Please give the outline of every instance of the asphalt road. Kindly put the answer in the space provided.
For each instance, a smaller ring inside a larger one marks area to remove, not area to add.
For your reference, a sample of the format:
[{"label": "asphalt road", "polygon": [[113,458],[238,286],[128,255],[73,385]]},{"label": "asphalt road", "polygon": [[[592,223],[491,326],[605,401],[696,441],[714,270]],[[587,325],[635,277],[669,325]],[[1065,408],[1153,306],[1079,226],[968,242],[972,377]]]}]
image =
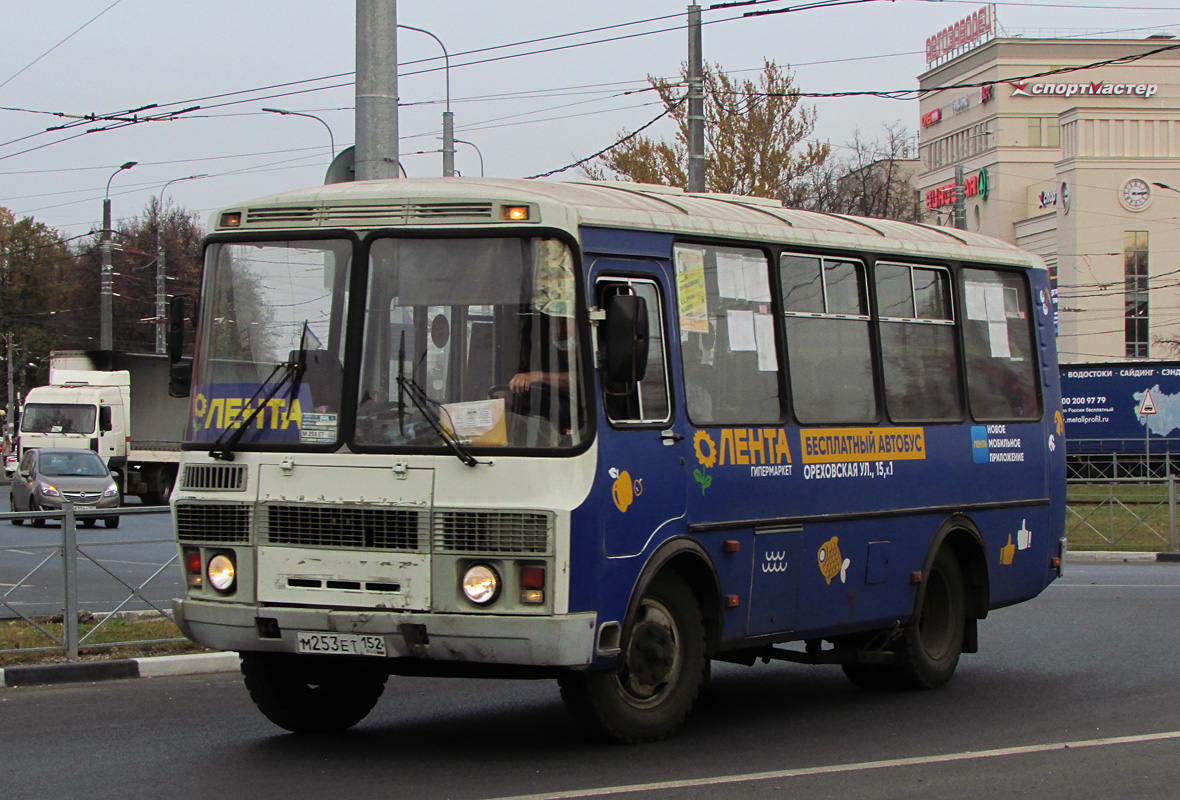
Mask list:
[{"label": "asphalt road", "polygon": [[584,797],[671,798],[1032,798],[1174,798],[1180,781],[1180,708],[1175,686],[1180,654],[1180,565],[1072,565],[1068,575],[1032,602],[994,612],[980,625],[981,653],[964,657],[956,678],[944,690],[916,693],[874,693],[855,690],[836,668],[788,665],[720,666],[688,726],[672,740],[635,747],[605,746],[587,738],[564,712],[553,683],[392,678],[381,702],[367,720],[348,734],[323,738],[286,735],[256,713],[237,674],[145,679],[86,685],[0,689],[0,780],[6,798],[59,796],[280,797],[325,795],[418,798]]},{"label": "asphalt road", "polygon": [[[169,564],[177,554],[170,514],[122,516],[119,528],[107,529],[101,522],[94,528],[78,527],[78,589],[79,609],[94,612],[110,612],[132,594],[128,586],[140,589],[142,595],[163,609],[170,609],[170,599],[182,595],[181,570],[177,563]],[[52,519],[39,529],[27,522],[18,526],[0,519],[0,619],[17,617],[16,611],[32,616],[46,616],[60,613],[64,605],[61,522]],[[147,610],[152,606],[138,599],[134,599],[121,610]],[[9,497],[5,489],[0,500],[0,511],[9,511]],[[138,500],[130,497],[128,507],[138,506]]]}]

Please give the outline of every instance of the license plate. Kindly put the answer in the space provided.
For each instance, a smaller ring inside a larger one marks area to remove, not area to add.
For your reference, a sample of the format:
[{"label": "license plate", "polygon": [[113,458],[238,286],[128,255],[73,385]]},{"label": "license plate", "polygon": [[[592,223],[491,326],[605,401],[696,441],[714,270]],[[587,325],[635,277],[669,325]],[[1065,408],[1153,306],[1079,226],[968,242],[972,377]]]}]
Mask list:
[{"label": "license plate", "polygon": [[297,645],[297,652],[302,653],[376,656],[387,656],[384,637],[377,635],[365,635],[334,633],[321,633],[300,631],[296,633]]}]

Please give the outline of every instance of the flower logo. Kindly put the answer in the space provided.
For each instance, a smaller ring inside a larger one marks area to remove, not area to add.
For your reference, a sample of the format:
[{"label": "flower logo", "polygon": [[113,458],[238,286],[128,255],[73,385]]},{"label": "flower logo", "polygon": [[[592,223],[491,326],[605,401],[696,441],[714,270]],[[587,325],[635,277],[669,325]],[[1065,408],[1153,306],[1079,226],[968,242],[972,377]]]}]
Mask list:
[{"label": "flower logo", "polygon": [[[695,453],[699,463],[707,469],[711,468],[715,465],[717,456],[717,449],[715,444],[706,431],[699,430],[695,433],[693,441]],[[708,455],[703,452],[703,445],[707,445]]]}]

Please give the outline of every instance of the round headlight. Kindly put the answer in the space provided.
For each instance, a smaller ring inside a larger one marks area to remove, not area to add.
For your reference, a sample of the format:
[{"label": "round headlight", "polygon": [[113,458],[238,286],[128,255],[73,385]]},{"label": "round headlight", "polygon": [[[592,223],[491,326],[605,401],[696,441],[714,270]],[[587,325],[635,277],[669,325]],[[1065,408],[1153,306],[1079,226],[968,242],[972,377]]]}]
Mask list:
[{"label": "round headlight", "polygon": [[500,584],[500,579],[495,570],[486,565],[479,564],[469,567],[462,578],[462,590],[467,599],[476,604],[483,605],[490,603],[496,598]]},{"label": "round headlight", "polygon": [[219,592],[227,592],[233,589],[236,578],[236,572],[234,563],[231,557],[225,554],[217,554],[210,559],[207,566],[207,576],[210,585]]}]

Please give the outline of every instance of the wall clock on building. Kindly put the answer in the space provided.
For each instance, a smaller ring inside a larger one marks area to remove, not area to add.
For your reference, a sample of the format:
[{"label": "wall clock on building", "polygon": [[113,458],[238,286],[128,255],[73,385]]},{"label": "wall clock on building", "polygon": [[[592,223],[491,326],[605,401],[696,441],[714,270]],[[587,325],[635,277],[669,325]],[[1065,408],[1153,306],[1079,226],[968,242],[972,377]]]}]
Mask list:
[{"label": "wall clock on building", "polygon": [[1120,200],[1125,208],[1132,211],[1142,211],[1149,205],[1151,198],[1151,192],[1149,184],[1144,180],[1137,178],[1133,178],[1126,181],[1121,189]]}]

